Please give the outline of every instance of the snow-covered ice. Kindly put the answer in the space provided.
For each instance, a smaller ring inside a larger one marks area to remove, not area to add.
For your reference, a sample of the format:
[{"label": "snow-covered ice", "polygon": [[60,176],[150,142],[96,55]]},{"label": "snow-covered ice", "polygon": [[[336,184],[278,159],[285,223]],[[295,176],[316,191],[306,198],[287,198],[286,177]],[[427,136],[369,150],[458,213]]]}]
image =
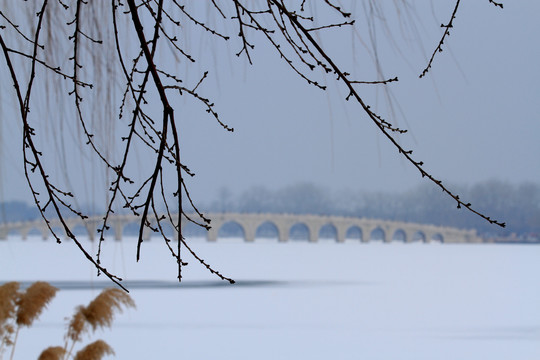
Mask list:
[{"label": "snow-covered ice", "polygon": [[[89,340],[103,337],[114,349],[118,359],[416,359],[540,359],[540,245],[445,244],[317,243],[296,243],[220,241],[214,244],[194,239],[193,248],[215,268],[238,281],[237,285],[228,285],[210,274],[186,253],[189,264],[184,270],[184,284],[176,285],[176,267],[173,259],[158,239],[143,243],[141,262],[135,263],[135,239],[126,239],[122,242],[106,241],[104,251],[104,266],[125,280],[138,307],[118,315],[111,331],[99,332]],[[0,282],[46,280],[64,286],[34,327],[21,330],[15,359],[33,359],[47,346],[62,345],[66,321],[76,306],[90,301],[108,281],[103,276],[95,277],[95,271],[71,243],[57,244],[35,238],[26,241],[10,238],[0,242]],[[93,255],[95,244],[85,242]],[[67,289],[76,284],[88,287]]]}]

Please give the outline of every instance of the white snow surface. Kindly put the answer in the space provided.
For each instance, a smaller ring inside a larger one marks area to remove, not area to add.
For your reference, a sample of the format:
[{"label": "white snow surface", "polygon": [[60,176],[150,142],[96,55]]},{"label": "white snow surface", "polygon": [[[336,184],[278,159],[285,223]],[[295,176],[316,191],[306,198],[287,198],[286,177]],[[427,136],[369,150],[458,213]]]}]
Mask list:
[{"label": "white snow surface", "polygon": [[[345,242],[294,243],[223,241],[208,243],[198,239],[191,241],[193,249],[216,269],[237,281],[237,285],[229,285],[211,274],[185,251],[183,258],[190,263],[184,268],[182,285],[176,282],[176,264],[161,241],[156,239],[143,243],[141,262],[135,262],[136,242],[129,238],[119,242],[108,240],[104,243],[103,263],[108,270],[124,278],[137,307],[117,315],[111,330],[99,331],[85,339],[86,343],[102,337],[115,349],[117,359],[296,359],[451,359],[540,359],[540,245],[446,244],[395,244]],[[14,359],[36,359],[41,351],[48,346],[63,345],[67,319],[78,305],[87,304],[108,282],[104,276],[96,277],[96,271],[72,243],[58,244],[35,237],[25,241],[11,237],[0,243],[0,282],[42,280],[60,284],[80,284],[84,289],[62,289],[33,327],[21,330]],[[96,251],[96,244],[84,241],[92,256]]]}]

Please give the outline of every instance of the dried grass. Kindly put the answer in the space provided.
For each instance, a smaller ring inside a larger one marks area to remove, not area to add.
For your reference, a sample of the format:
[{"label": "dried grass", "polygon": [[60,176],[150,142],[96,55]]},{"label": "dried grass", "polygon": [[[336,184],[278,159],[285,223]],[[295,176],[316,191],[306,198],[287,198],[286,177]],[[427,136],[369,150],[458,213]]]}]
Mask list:
[{"label": "dried grass", "polygon": [[39,281],[34,283],[21,294],[17,302],[18,307],[16,317],[16,322],[18,326],[31,326],[32,324],[42,312],[54,297],[58,289],[46,282]]},{"label": "dried grass", "polygon": [[[11,358],[13,358],[17,336],[21,327],[30,327],[43,311],[54,297],[58,289],[45,282],[35,282],[23,292],[19,291],[20,284],[16,282],[10,282],[0,286],[0,360],[6,346],[12,346]],[[135,307],[135,303],[129,295],[120,289],[110,288],[104,290],[85,307],[80,305],[76,310],[69,323],[65,339],[67,344],[63,347],[57,346],[46,348],[40,355],[38,360],[60,360],[70,358],[75,344],[80,342],[82,335],[92,329],[111,327],[115,312],[122,312],[124,308]],[[73,359],[78,360],[97,360],[106,355],[114,354],[113,349],[101,339],[88,345],[79,351]],[[67,351],[69,339],[72,343],[70,350]]]},{"label": "dried grass", "polygon": [[86,326],[86,320],[85,316],[83,312],[85,308],[82,306],[78,306],[75,313],[71,319],[69,323],[67,332],[66,337],[74,342],[80,341],[81,335],[84,331]]},{"label": "dried grass", "polygon": [[105,355],[114,355],[114,351],[104,340],[98,340],[88,345],[76,353],[74,360],[99,360]]},{"label": "dried grass", "polygon": [[16,310],[17,301],[19,294],[18,292],[20,285],[18,282],[9,282],[0,286],[0,337],[9,330],[6,322],[10,319],[14,317]]},{"label": "dried grass", "polygon": [[[1,339],[1,344],[9,346],[13,345],[13,341],[12,341],[11,337],[16,331],[15,327],[11,324],[6,324],[2,327],[4,332]],[[0,346],[0,353],[1,355],[2,346]]]},{"label": "dried grass", "polygon": [[[66,350],[68,345],[69,340],[71,340],[71,346],[68,352],[68,358],[71,354],[76,343],[80,341],[82,334],[88,332],[90,328],[95,331],[98,328],[110,327],[114,318],[115,311],[121,312],[124,307],[135,307],[135,303],[129,295],[120,289],[113,288],[109,288],[103,290],[100,294],[85,307],[81,305],[77,308],[68,325],[66,336]],[[77,353],[75,359],[98,359],[106,353],[112,353],[112,350],[106,343],[97,341],[89,345]]]},{"label": "dried grass", "polygon": [[64,348],[60,346],[53,346],[55,347],[50,347],[44,350],[40,355],[38,359],[39,360],[61,360],[64,358],[65,352],[66,352]]},{"label": "dried grass", "polygon": [[122,312],[122,306],[129,307],[135,307],[135,303],[129,295],[120,289],[113,288],[109,288],[103,290],[88,306],[79,308],[79,310],[84,316],[85,321],[92,326],[93,330],[99,328],[110,327],[114,317],[115,310]]}]

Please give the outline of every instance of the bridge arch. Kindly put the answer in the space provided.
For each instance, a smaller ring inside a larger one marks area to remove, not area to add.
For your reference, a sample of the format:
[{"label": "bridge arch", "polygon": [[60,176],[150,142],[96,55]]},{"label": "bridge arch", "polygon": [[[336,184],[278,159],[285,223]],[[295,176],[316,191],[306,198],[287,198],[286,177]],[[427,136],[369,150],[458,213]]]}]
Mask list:
[{"label": "bridge arch", "polygon": [[301,222],[297,222],[290,227],[289,232],[289,239],[292,241],[310,241],[311,235],[310,229],[309,228],[305,223]]},{"label": "bridge arch", "polygon": [[21,233],[24,240],[28,240],[29,237],[40,237],[45,240],[47,239],[47,233],[42,231],[39,227],[33,227],[22,232]]},{"label": "bridge arch", "polygon": [[369,240],[372,241],[379,241],[386,242],[386,234],[384,230],[379,226],[378,226],[370,232],[370,236]]},{"label": "bridge arch", "polygon": [[74,235],[79,236],[88,236],[88,230],[83,224],[79,224],[72,227],[71,231]]},{"label": "bridge arch", "polygon": [[19,237],[23,238],[21,229],[17,228],[13,228],[5,232],[5,237]]},{"label": "bridge arch", "polygon": [[184,221],[183,223],[182,221],[182,233],[184,237],[197,238],[202,238],[206,239],[208,234],[207,235],[207,231],[205,228],[193,223],[193,222],[188,221]]},{"label": "bridge arch", "polygon": [[363,241],[363,232],[361,227],[357,225],[352,225],[347,228],[345,238],[347,240],[356,240]]},{"label": "bridge arch", "polygon": [[404,242],[404,244],[407,240],[407,236],[405,232],[405,231],[400,228],[398,228],[394,233],[392,237],[392,241],[400,242]]},{"label": "bridge arch", "polygon": [[233,220],[224,222],[219,228],[218,233],[217,239],[224,239],[241,238],[246,241],[246,232],[244,226],[240,222]]},{"label": "bridge arch", "polygon": [[[52,229],[57,236],[61,238],[64,237],[65,237],[65,233],[64,229],[60,226],[52,226]],[[47,237],[44,237],[44,239],[53,239],[54,241],[54,236],[47,231]]]},{"label": "bridge arch", "polygon": [[133,222],[129,222],[121,224],[121,229],[123,230],[120,232],[124,235],[133,236],[137,236],[139,229],[140,224],[139,222],[131,221]]},{"label": "bridge arch", "polygon": [[255,234],[255,238],[258,239],[275,240],[279,240],[280,238],[280,233],[279,229],[274,222],[270,221],[265,221],[257,226]]},{"label": "bridge arch", "polygon": [[320,228],[318,232],[318,239],[321,240],[327,240],[338,241],[338,231],[335,225],[331,223],[327,223],[320,227]]},{"label": "bridge arch", "polygon": [[438,243],[443,243],[444,241],[444,237],[439,233],[435,233],[431,236],[430,241]]},{"label": "bridge arch", "polygon": [[[124,236],[128,236],[132,238],[137,238],[139,235],[139,230],[140,222],[134,221],[118,221],[111,226],[114,230],[114,234],[115,240],[121,240]],[[151,236],[153,232],[149,229],[145,227],[143,231],[143,241],[149,241]]]},{"label": "bridge arch", "polygon": [[[178,240],[176,234],[177,234],[172,224],[168,221],[162,221],[160,222],[161,230],[166,237],[170,240]],[[161,232],[152,232],[151,236],[161,236]],[[159,230],[158,226],[157,228],[157,223],[152,223],[152,226],[158,229]]]},{"label": "bridge arch", "polygon": [[427,237],[426,236],[424,232],[420,230],[419,230],[415,232],[414,233],[411,239],[412,242],[426,242]]}]

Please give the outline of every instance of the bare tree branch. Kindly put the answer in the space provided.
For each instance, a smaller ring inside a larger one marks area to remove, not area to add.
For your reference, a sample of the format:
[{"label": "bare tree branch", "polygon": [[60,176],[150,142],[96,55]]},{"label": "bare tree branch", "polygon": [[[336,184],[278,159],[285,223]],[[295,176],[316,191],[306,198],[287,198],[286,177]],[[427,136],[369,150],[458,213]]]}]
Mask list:
[{"label": "bare tree branch", "polygon": [[[458,208],[463,207],[492,224],[506,225],[476,210],[425,169],[423,162],[412,158],[412,150],[404,149],[395,137],[408,131],[397,127],[373,110],[360,95],[360,87],[367,84],[387,87],[398,80],[397,76],[376,81],[355,79],[338,64],[336,58],[325,50],[317,34],[330,31],[340,31],[357,26],[351,14],[336,1],[324,0],[318,6],[338,20],[321,23],[315,13],[308,12],[305,0],[298,4],[277,0],[251,2],[240,0],[212,1],[207,4],[207,12],[233,27],[232,34],[192,11],[195,3],[157,0],[111,0],[110,4],[80,0],[68,3],[42,1],[24,3],[24,10],[34,22],[21,27],[16,15],[3,8],[0,15],[6,25],[0,25],[0,45],[7,70],[13,84],[22,128],[21,141],[25,176],[36,206],[49,229],[59,243],[60,238],[50,226],[50,217],[59,217],[66,235],[97,269],[121,287],[121,279],[108,272],[101,262],[102,246],[116,209],[123,208],[139,217],[137,260],[142,256],[143,236],[147,230],[159,234],[178,265],[178,280],[182,280],[182,267],[188,264],[181,257],[182,247],[212,273],[225,281],[235,282],[214,269],[192,250],[182,235],[182,221],[190,222],[209,230],[211,221],[197,208],[183,177],[194,175],[180,158],[181,130],[175,120],[175,113],[184,111],[169,98],[181,96],[203,106],[205,111],[224,129],[232,132],[233,128],[220,118],[213,101],[201,91],[209,74],[207,70],[190,86],[186,73],[169,71],[156,51],[161,43],[168,55],[190,64],[198,60],[193,56],[180,35],[186,36],[187,23],[206,36],[231,42],[231,47],[238,57],[243,56],[251,65],[254,61],[255,45],[262,38],[299,78],[321,90],[327,90],[325,73],[330,75],[347,90],[346,100],[353,100],[361,106],[365,115],[412,166],[454,200]],[[65,189],[44,162],[36,141],[41,135],[35,128],[30,112],[33,101],[32,90],[39,81],[54,83],[60,99],[72,97],[70,108],[75,114],[71,120],[80,130],[80,142],[111,176],[107,183],[106,208],[98,228],[99,240],[96,256],[90,256],[66,222],[67,216],[88,217],[76,207],[76,195]],[[123,136],[113,140],[120,153],[118,159],[110,154],[93,122],[122,124]],[[117,119],[99,118],[96,111],[85,103],[83,96],[98,103],[103,97],[118,92],[118,98],[106,101],[118,101]],[[154,156],[151,168],[138,169],[138,174],[130,175],[129,163],[138,144]],[[460,0],[456,0],[455,6],[438,44],[420,77],[426,75],[454,25]],[[170,225],[177,233],[177,246],[173,248],[165,230]],[[174,186],[167,186],[163,180],[168,171],[174,172]],[[155,95],[159,96],[160,114],[156,115],[152,102]],[[105,74],[113,80],[105,85],[97,74]],[[60,69],[67,63],[73,69],[67,72]],[[48,35],[47,41],[40,42],[42,31]],[[502,8],[502,3],[489,0],[492,5]]]}]

